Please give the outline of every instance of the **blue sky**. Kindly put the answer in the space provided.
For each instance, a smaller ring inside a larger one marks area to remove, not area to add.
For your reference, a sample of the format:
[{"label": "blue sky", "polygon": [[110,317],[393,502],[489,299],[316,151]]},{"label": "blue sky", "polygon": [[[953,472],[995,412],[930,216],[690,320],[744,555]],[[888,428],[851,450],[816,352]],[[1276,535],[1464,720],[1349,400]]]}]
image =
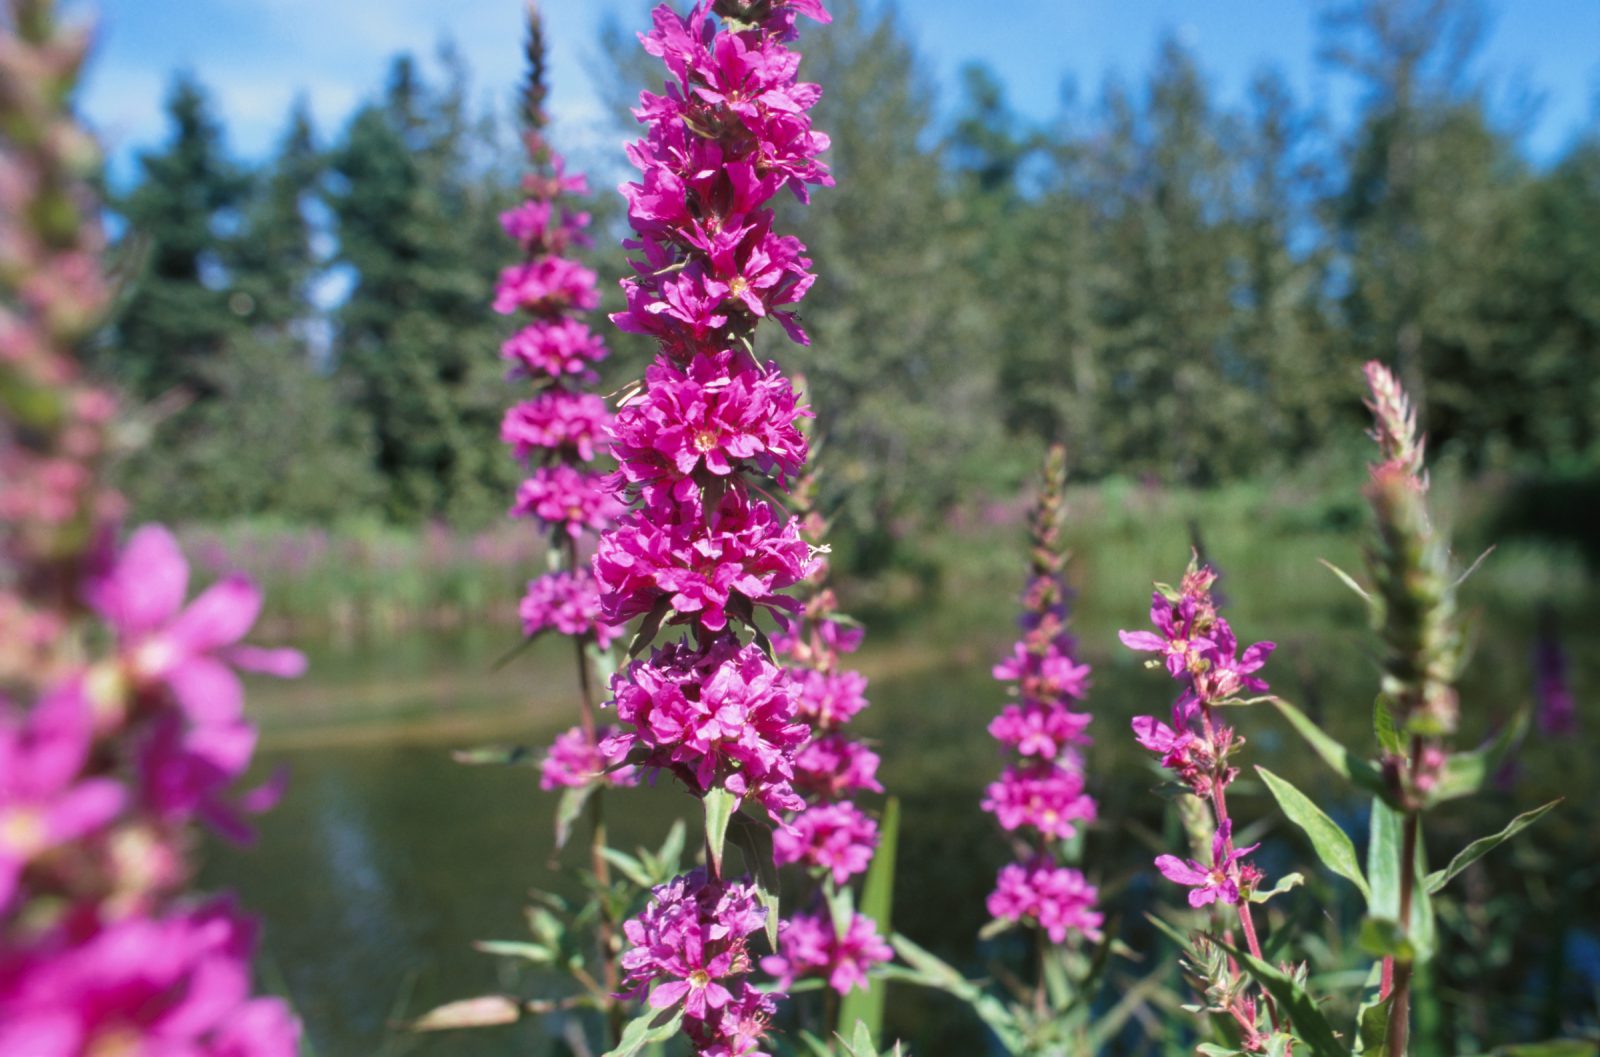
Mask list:
[{"label": "blue sky", "polygon": [[[159,108],[173,69],[190,69],[211,89],[237,155],[258,157],[278,139],[290,102],[300,91],[307,95],[326,141],[361,100],[379,86],[389,56],[404,49],[428,56],[444,34],[457,42],[473,69],[476,89],[484,102],[505,103],[520,74],[522,0],[100,0],[79,7],[97,12],[101,28],[83,106],[126,175],[132,151],[160,142],[165,132]],[[1227,99],[1236,97],[1258,65],[1274,62],[1289,75],[1301,98],[1328,101],[1336,114],[1349,101],[1349,86],[1315,62],[1316,0],[1009,0],[1004,5],[963,0],[902,0],[903,21],[947,97],[961,65],[982,60],[998,71],[1018,111],[1041,120],[1055,112],[1066,75],[1091,95],[1109,71],[1138,79],[1166,31],[1193,47]],[[1600,78],[1600,0],[1490,0],[1491,31],[1478,68],[1503,85],[1522,85],[1543,99],[1536,118],[1522,134],[1533,158],[1550,158],[1596,117]],[[593,161],[614,150],[588,70],[599,62],[598,29],[606,12],[617,12],[630,24],[643,24],[644,0],[543,0],[552,46],[552,105],[560,143]]]}]

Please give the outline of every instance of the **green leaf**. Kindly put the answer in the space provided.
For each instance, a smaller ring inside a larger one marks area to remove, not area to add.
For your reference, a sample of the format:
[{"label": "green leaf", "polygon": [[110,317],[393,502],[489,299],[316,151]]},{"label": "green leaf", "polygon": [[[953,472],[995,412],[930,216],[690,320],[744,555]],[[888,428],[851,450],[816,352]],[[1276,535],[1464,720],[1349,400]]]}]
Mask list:
[{"label": "green leaf", "polygon": [[967,1003],[996,1036],[1006,1051],[1013,1054],[1021,1052],[1024,1045],[1024,1034],[1010,1010],[993,996],[984,993],[976,984],[967,980],[952,967],[901,934],[895,933],[891,938],[892,946],[911,971],[892,965],[882,971],[885,977],[943,991]]},{"label": "green leaf", "polygon": [[1375,996],[1360,1007],[1357,1019],[1357,1053],[1364,1057],[1388,1057],[1388,1033],[1389,1015],[1392,997],[1379,999]]},{"label": "green leaf", "polygon": [[1196,1046],[1196,1051],[1206,1057],[1242,1057],[1243,1051],[1231,1047],[1210,1043],[1201,1043]]},{"label": "green leaf", "polygon": [[1372,802],[1366,873],[1370,888],[1368,908],[1371,917],[1399,921],[1400,853],[1402,841],[1403,816],[1376,796]]},{"label": "green leaf", "polygon": [[544,964],[552,962],[556,954],[549,947],[533,943],[510,941],[475,941],[472,946],[478,951],[493,955],[519,958],[536,963]]},{"label": "green leaf", "polygon": [[1298,872],[1292,872],[1281,877],[1272,889],[1250,892],[1249,902],[1258,904],[1265,903],[1275,896],[1283,894],[1304,883],[1304,876]]},{"label": "green leaf", "polygon": [[1233,947],[1218,940],[1218,945],[1235,957],[1272,996],[1281,1010],[1286,1014],[1299,1037],[1309,1045],[1315,1057],[1348,1057],[1348,1051],[1343,1047],[1315,1002],[1299,984],[1275,967],[1242,950]]},{"label": "green leaf", "polygon": [[1325,559],[1318,558],[1318,562],[1328,569],[1350,589],[1371,606],[1373,602],[1371,595],[1348,573]]},{"label": "green leaf", "polygon": [[854,1028],[848,1041],[842,1031],[837,1034],[841,1042],[845,1043],[846,1048],[852,1057],[879,1057],[877,1048],[875,1044],[873,1032],[865,1022],[859,1020],[854,1023]]},{"label": "green leaf", "polygon": [[1430,893],[1436,893],[1474,862],[1502,843],[1537,821],[1565,799],[1558,798],[1542,806],[1517,816],[1498,833],[1473,841],[1454,857],[1446,868],[1429,874],[1425,882],[1425,888]]},{"label": "green leaf", "polygon": [[729,823],[739,804],[739,797],[722,786],[715,786],[703,794],[706,846],[714,874],[718,877],[722,876],[723,853]]},{"label": "green leaf", "polygon": [[1324,762],[1338,774],[1359,787],[1390,800],[1393,796],[1385,782],[1381,771],[1370,762],[1357,756],[1335,739],[1326,733],[1293,704],[1273,696],[1270,701]]},{"label": "green leaf", "polygon": [[636,657],[653,642],[663,623],[673,612],[669,596],[664,595],[653,606],[642,620],[636,633],[630,641],[627,652],[629,658]]},{"label": "green leaf", "polygon": [[565,790],[558,801],[555,823],[555,845],[558,850],[563,848],[570,838],[573,825],[581,815],[589,799],[601,785],[597,782],[591,782],[583,786]]},{"label": "green leaf", "polygon": [[1340,827],[1319,807],[1290,783],[1263,767],[1257,765],[1256,770],[1286,816],[1305,832],[1322,863],[1335,873],[1351,881],[1366,896],[1370,895],[1367,882],[1361,871],[1353,843]]},{"label": "green leaf", "polygon": [[1392,957],[1403,962],[1413,961],[1416,952],[1406,930],[1401,927],[1397,921],[1387,918],[1378,918],[1368,916],[1362,922],[1359,935],[1359,945],[1367,953],[1380,958]]},{"label": "green leaf", "polygon": [[1385,753],[1396,756],[1405,755],[1405,742],[1394,721],[1393,710],[1387,698],[1381,694],[1374,699],[1374,731],[1379,744]]},{"label": "green leaf", "polygon": [[513,765],[532,766],[538,763],[537,754],[527,746],[513,745],[489,745],[454,751],[450,755],[454,762],[472,766],[495,765]]},{"label": "green leaf", "polygon": [[1502,761],[1523,738],[1529,722],[1529,708],[1524,704],[1511,719],[1488,743],[1470,751],[1450,754],[1442,767],[1437,784],[1429,791],[1427,802],[1431,805],[1473,794],[1479,790],[1498,769]]},{"label": "green leaf", "polygon": [[655,883],[651,875],[640,860],[617,849],[605,847],[600,852],[606,861],[617,868],[632,882],[641,888],[650,888]]},{"label": "green leaf", "polygon": [[773,951],[777,950],[780,908],[779,903],[779,880],[773,852],[771,832],[766,825],[737,810],[731,820],[732,839],[754,880],[759,901],[767,911],[766,932],[769,946]]},{"label": "green leaf", "polygon": [[682,1004],[667,1009],[658,1010],[647,1008],[624,1027],[616,1047],[609,1051],[603,1057],[632,1057],[646,1047],[664,1042],[678,1033],[684,1015]]},{"label": "green leaf", "polygon": [[681,819],[675,819],[656,855],[657,860],[669,877],[679,873],[679,867],[685,843],[686,827]]},{"label": "green leaf", "polygon": [[521,1016],[521,1006],[513,999],[503,995],[488,995],[444,1004],[429,1011],[407,1025],[409,1031],[420,1032],[498,1026],[516,1022]]}]

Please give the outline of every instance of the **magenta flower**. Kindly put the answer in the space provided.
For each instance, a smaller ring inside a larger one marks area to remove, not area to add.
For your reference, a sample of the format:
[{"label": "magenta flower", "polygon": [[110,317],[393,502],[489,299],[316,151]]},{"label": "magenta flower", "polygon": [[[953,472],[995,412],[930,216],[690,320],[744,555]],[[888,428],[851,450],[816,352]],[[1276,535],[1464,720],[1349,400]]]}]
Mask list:
[{"label": "magenta flower", "polygon": [[89,920],[72,920],[28,946],[0,951],[0,1053],[45,1057],[74,1057],[111,1052],[186,1057],[293,1057],[298,1048],[298,1025],[278,999],[250,998],[249,960],[256,929],[225,901],[159,918],[129,917],[104,926]]},{"label": "magenta flower", "polygon": [[1062,636],[1046,644],[1042,652],[1023,642],[1016,643],[1012,656],[993,667],[994,678],[1003,681],[1016,681],[1025,701],[1055,701],[1065,697],[1081,699],[1087,694],[1090,665],[1076,663],[1068,654],[1071,639]]},{"label": "magenta flower", "polygon": [[774,858],[778,865],[802,863],[831,873],[835,884],[842,885],[852,876],[865,872],[877,845],[878,829],[876,821],[848,801],[809,807],[792,819],[787,830],[781,829],[773,833]]},{"label": "magenta flower", "polygon": [[1043,930],[1054,943],[1062,944],[1073,932],[1098,942],[1104,916],[1093,909],[1098,893],[1096,887],[1088,884],[1080,871],[1056,865],[1047,855],[1027,864],[1011,863],[1002,868],[997,878],[996,888],[987,900],[987,909],[997,919],[1030,924]]},{"label": "magenta flower", "polygon": [[1151,619],[1160,632],[1119,631],[1120,641],[1130,649],[1161,654],[1169,675],[1187,686],[1186,695],[1208,705],[1234,698],[1244,691],[1265,692],[1269,684],[1252,674],[1262,668],[1275,646],[1270,642],[1255,643],[1239,654],[1237,640],[1228,622],[1217,613],[1210,591],[1217,575],[1208,567],[1200,567],[1185,575],[1182,592],[1174,601],[1158,590],[1152,595]]},{"label": "magenta flower", "polygon": [[238,575],[223,578],[184,607],[189,568],[168,529],[150,524],[136,531],[110,569],[88,584],[88,602],[115,631],[122,665],[137,690],[163,685],[195,723],[230,724],[242,716],[243,689],[233,667],[291,678],[304,672],[305,657],[293,649],[266,650],[239,644],[256,620],[261,604],[260,592],[249,579]]},{"label": "magenta flower", "polygon": [[1034,756],[1054,760],[1070,746],[1089,744],[1091,740],[1085,732],[1092,718],[1087,714],[1074,712],[1060,704],[1031,701],[1022,705],[1010,704],[989,724],[988,731],[995,740],[1014,749],[1022,757]]},{"label": "magenta flower", "polygon": [[763,473],[774,474],[781,483],[804,463],[808,446],[794,422],[809,413],[799,407],[791,383],[770,363],[765,370],[740,364],[732,351],[694,359],[685,370],[660,359],[648,369],[646,390],[620,407],[612,428],[613,450],[625,479],[636,484],[670,483],[701,471],[725,477],[747,463]]},{"label": "magenta flower", "polygon": [[600,543],[593,563],[606,619],[618,625],[651,610],[664,598],[677,616],[691,618],[707,631],[718,632],[727,626],[727,608],[738,599],[762,607],[793,608],[793,600],[777,593],[805,579],[815,560],[793,521],[781,519],[765,502],[755,501],[737,489],[729,491],[709,518],[702,513],[697,502],[659,504],[629,514]]},{"label": "magenta flower", "polygon": [[1209,867],[1192,860],[1186,862],[1172,855],[1162,855],[1155,860],[1155,865],[1168,880],[1192,887],[1187,897],[1191,907],[1198,908],[1217,901],[1232,905],[1240,902],[1243,887],[1247,889],[1250,882],[1260,876],[1250,866],[1239,866],[1239,860],[1256,849],[1259,844],[1240,849],[1227,850],[1231,835],[1231,820],[1224,819],[1214,834],[1212,845],[1213,864]]},{"label": "magenta flower", "polygon": [[800,913],[787,920],[780,935],[779,953],[762,958],[761,969],[777,978],[779,988],[789,989],[796,979],[815,977],[825,978],[829,986],[842,996],[857,986],[865,990],[869,985],[867,974],[873,966],[893,960],[893,950],[879,934],[873,920],[860,914],[853,913],[841,936],[827,913]]},{"label": "magenta flower", "polygon": [[751,966],[745,938],[765,926],[767,911],[760,904],[753,886],[712,881],[702,869],[653,889],[650,902],[640,915],[624,923],[623,932],[631,947],[622,955],[621,965],[633,990],[629,997],[646,999],[652,1009],[665,1009],[681,1004],[687,1017],[702,1021],[735,1000],[724,980],[745,975]]},{"label": "magenta flower", "polygon": [[269,810],[280,799],[287,775],[281,771],[259,788],[236,796],[232,788],[249,766],[258,738],[254,727],[242,721],[195,726],[182,723],[175,715],[160,716],[138,748],[139,791],[144,807],[166,822],[204,821],[223,836],[238,843],[248,843],[254,835],[244,816]]},{"label": "magenta flower", "polygon": [[502,422],[501,440],[512,447],[516,458],[526,459],[536,451],[555,451],[578,461],[592,461],[606,446],[605,430],[611,416],[603,400],[597,395],[556,390],[518,404],[508,410]]},{"label": "magenta flower", "polygon": [[1030,827],[1049,837],[1065,839],[1075,835],[1079,823],[1093,820],[1096,816],[1096,803],[1084,790],[1084,781],[1076,760],[1071,767],[1054,761],[1042,761],[1022,767],[1007,767],[997,781],[988,786],[982,808],[994,814],[1003,828],[1007,830]]},{"label": "magenta flower", "polygon": [[551,629],[569,636],[592,635],[597,645],[603,650],[621,634],[621,630],[602,619],[598,589],[592,574],[586,568],[571,571],[560,570],[546,574],[530,582],[520,606],[520,613],[524,634],[530,637]]},{"label": "magenta flower", "polygon": [[530,477],[521,484],[510,512],[511,517],[532,517],[542,521],[547,528],[560,530],[574,539],[580,538],[586,530],[603,531],[624,511],[623,504],[604,487],[604,475],[585,472],[567,464],[537,467]]},{"label": "magenta flower", "polygon": [[868,705],[865,695],[867,678],[856,671],[827,672],[812,670],[797,670],[793,675],[798,688],[797,703],[797,716],[820,731],[831,730],[846,723]]},{"label": "magenta flower", "polygon": [[600,743],[602,754],[619,757],[638,745],[647,751],[643,766],[669,769],[697,795],[717,786],[761,803],[776,821],[784,810],[798,810],[803,804],[792,789],[794,751],[806,738],[806,727],[794,721],[794,688],[785,671],[772,663],[758,646],[740,646],[732,635],[717,638],[701,651],[684,642],[655,650],[647,661],[636,661],[614,677],[612,688],[618,719],[633,727]]},{"label": "magenta flower", "polygon": [[572,309],[587,311],[599,307],[595,273],[577,262],[557,256],[541,256],[525,263],[509,267],[503,271],[497,283],[493,307],[496,312],[509,314],[520,310],[541,315],[554,315]]},{"label": "magenta flower", "polygon": [[852,740],[839,733],[829,733],[807,742],[795,756],[795,786],[805,793],[826,800],[837,799],[859,790],[884,792],[875,776],[880,760],[878,755],[861,742]]},{"label": "magenta flower", "polygon": [[543,376],[560,377],[573,376],[587,380],[591,377],[590,365],[605,359],[607,352],[603,342],[581,319],[539,320],[516,332],[501,345],[501,356],[515,365],[513,372],[536,378]]},{"label": "magenta flower", "polygon": [[75,683],[48,695],[26,716],[0,698],[0,913],[10,905],[24,871],[35,859],[56,848],[102,829],[118,815],[127,799],[122,785],[110,778],[82,778],[82,771],[92,746],[93,730],[88,707]]},{"label": "magenta flower", "polygon": [[[593,742],[580,725],[574,727],[556,736],[541,765],[540,789],[548,791],[560,788],[580,788],[595,782],[617,787],[634,786],[638,781],[637,769],[630,765],[608,770],[621,762],[623,755],[614,751],[616,728],[608,726],[597,728]],[[613,752],[608,756],[600,746],[613,745]]]}]

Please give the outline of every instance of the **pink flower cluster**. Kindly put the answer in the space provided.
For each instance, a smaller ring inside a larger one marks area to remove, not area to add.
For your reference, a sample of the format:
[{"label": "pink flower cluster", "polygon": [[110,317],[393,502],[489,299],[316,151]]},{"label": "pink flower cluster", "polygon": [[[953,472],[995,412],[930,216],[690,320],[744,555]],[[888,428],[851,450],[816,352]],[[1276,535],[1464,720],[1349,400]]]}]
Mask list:
[{"label": "pink flower cluster", "polygon": [[[621,631],[602,617],[598,584],[579,553],[581,545],[610,528],[625,507],[612,492],[605,475],[588,467],[606,452],[610,412],[602,398],[577,386],[598,380],[592,368],[608,355],[603,341],[576,314],[599,307],[596,273],[565,256],[572,246],[588,246],[589,213],[569,207],[562,199],[588,193],[584,176],[565,173],[564,162],[544,138],[537,60],[524,140],[531,167],[523,182],[524,200],[501,216],[502,228],[524,253],[524,261],[503,271],[495,288],[494,310],[503,314],[523,313],[526,323],[503,344],[501,354],[512,365],[508,381],[532,381],[535,393],[507,410],[500,433],[516,458],[532,465],[528,476],[519,487],[509,516],[532,519],[548,533],[550,546],[559,550],[559,567],[529,582],[519,608],[526,637],[552,630],[580,641],[580,664],[587,664],[583,643],[606,649]],[[542,762],[541,788],[549,789],[590,784],[627,785],[636,781],[632,768],[606,771],[620,759],[605,752],[586,703],[583,723],[559,735]]]},{"label": "pink flower cluster", "polygon": [[1193,794],[1211,801],[1216,825],[1211,866],[1184,862],[1171,855],[1158,858],[1156,865],[1169,880],[1192,887],[1190,903],[1197,907],[1216,901],[1238,905],[1261,880],[1261,872],[1241,859],[1254,848],[1234,850],[1225,792],[1239,772],[1228,760],[1243,743],[1214,713],[1215,706],[1237,698],[1242,691],[1265,692],[1269,685],[1256,675],[1274,648],[1273,642],[1254,643],[1241,653],[1233,630],[1218,611],[1213,589],[1218,574],[1194,561],[1175,590],[1158,586],[1152,600],[1151,619],[1158,631],[1120,631],[1121,641],[1130,649],[1159,654],[1161,659],[1148,664],[1164,669],[1184,687],[1172,709],[1171,726],[1152,716],[1135,716],[1132,725],[1138,744],[1161,757],[1162,766]]},{"label": "pink flower cluster", "polygon": [[761,993],[746,978],[752,967],[747,940],[765,926],[767,914],[752,886],[710,879],[702,869],[655,888],[645,911],[622,926],[630,947],[622,956],[621,966],[633,990],[629,997],[645,999],[651,1008],[661,1010],[682,1006],[685,1032],[700,1052],[729,1057],[755,1057],[775,1007],[775,995]]},{"label": "pink flower cluster", "polygon": [[588,213],[569,208],[560,199],[587,191],[584,177],[565,174],[563,160],[548,146],[536,124],[525,133],[532,169],[524,181],[525,200],[501,216],[502,228],[525,254],[525,261],[502,272],[495,291],[494,310],[503,314],[523,313],[527,321],[502,347],[502,356],[513,365],[509,380],[535,382],[535,394],[509,408],[502,424],[502,438],[518,459],[534,464],[529,477],[519,488],[510,516],[532,518],[551,534],[551,545],[565,548],[565,567],[531,582],[521,607],[525,632],[530,635],[549,629],[606,644],[615,634],[598,620],[598,595],[594,579],[578,571],[577,544],[583,537],[605,531],[622,509],[600,474],[584,468],[605,453],[611,415],[602,399],[573,385],[596,380],[591,367],[606,357],[605,345],[575,313],[593,310],[600,303],[595,273],[563,255],[574,245],[587,245]]},{"label": "pink flower cluster", "polygon": [[601,620],[598,593],[590,570],[580,569],[573,571],[559,570],[545,575],[529,583],[527,592],[521,603],[520,612],[525,635],[532,636],[547,630],[574,637],[587,636],[592,638],[599,648],[604,649],[620,634],[619,629]]},{"label": "pink flower cluster", "polygon": [[1243,691],[1265,692],[1269,685],[1253,674],[1263,666],[1275,645],[1270,642],[1255,643],[1239,653],[1237,640],[1226,619],[1218,613],[1212,591],[1217,575],[1210,567],[1193,564],[1177,589],[1158,588],[1152,597],[1151,620],[1159,631],[1120,631],[1119,638],[1130,649],[1158,653],[1167,672],[1184,687],[1173,707],[1171,726],[1150,715],[1133,719],[1133,730],[1141,746],[1161,756],[1162,764],[1197,796],[1209,797],[1232,782],[1238,770],[1229,766],[1228,757],[1239,745],[1231,728],[1216,721],[1212,708],[1235,698]]},{"label": "pink flower cluster", "polygon": [[777,978],[779,987],[787,989],[798,979],[817,977],[826,979],[829,986],[842,995],[857,987],[865,989],[869,986],[868,973],[873,966],[891,960],[894,952],[878,933],[872,919],[853,913],[841,931],[826,913],[800,913],[788,919],[781,935],[778,953],[761,959],[761,969]]},{"label": "pink flower cluster", "polygon": [[607,754],[607,740],[617,733],[614,727],[597,728],[593,741],[579,725],[558,735],[541,764],[540,788],[547,791],[562,788],[581,788],[595,782],[617,787],[637,785],[638,780],[637,769],[630,765],[619,766],[623,757],[614,750]]},{"label": "pink flower cluster", "polygon": [[791,610],[792,602],[779,593],[801,581],[812,568],[811,554],[791,522],[754,493],[746,477],[771,478],[780,487],[803,466],[807,446],[795,423],[806,413],[775,364],[760,365],[748,351],[758,321],[774,317],[797,340],[805,340],[789,309],[813,282],[799,240],[775,233],[768,200],[786,186],[805,199],[807,185],[831,182],[816,155],[828,146],[807,115],[820,90],[795,80],[800,56],[788,48],[796,12],[827,20],[819,3],[764,2],[756,6],[721,2],[715,11],[737,21],[719,28],[711,3],[700,3],[687,17],[658,6],[643,47],[664,62],[673,77],[662,95],[643,93],[636,115],[646,126],[646,136],[628,151],[642,178],[624,187],[634,231],[635,275],[623,282],[628,308],[612,317],[622,329],[654,335],[662,349],[639,394],[625,402],[611,431],[622,482],[632,486],[643,504],[602,541],[595,563],[608,619],[620,622],[667,606],[674,621],[716,632],[726,627],[728,613],[747,614],[757,607]]},{"label": "pink flower cluster", "polygon": [[987,906],[997,920],[1025,923],[1044,930],[1053,943],[1063,944],[1071,935],[1097,939],[1101,915],[1092,910],[1098,892],[1078,870],[1057,864],[1063,850],[1059,845],[1078,834],[1082,825],[1096,818],[1096,802],[1086,791],[1081,747],[1091,743],[1087,731],[1091,716],[1072,707],[1087,694],[1090,667],[1073,659],[1075,643],[1066,630],[1067,595],[1058,540],[1064,508],[1065,455],[1053,448],[1046,463],[1043,488],[1031,514],[1032,558],[1030,575],[1023,593],[1022,634],[1009,656],[992,668],[994,679],[1011,685],[1014,698],[987,727],[990,734],[1014,758],[988,787],[982,804],[1007,832],[1017,834],[1020,861],[1003,867]]},{"label": "pink flower cluster", "polygon": [[[76,354],[102,318],[112,293],[101,272],[98,205],[79,175],[93,167],[93,144],[70,116],[85,34],[56,25],[52,4],[36,4],[6,27],[0,55],[0,91],[7,117],[0,134],[0,683],[18,699],[0,698],[0,1053],[44,1057],[121,1053],[206,1057],[292,1057],[300,1031],[284,1002],[251,997],[252,924],[224,901],[200,903],[182,891],[193,873],[187,852],[202,821],[230,836],[246,836],[243,815],[266,808],[278,792],[273,786],[239,796],[233,788],[251,761],[256,732],[245,720],[237,667],[294,676],[305,664],[299,654],[241,645],[259,610],[260,593],[244,578],[225,578],[187,605],[188,567],[166,529],[146,527],[119,556],[112,546],[123,504],[98,475],[116,403],[84,382]],[[86,645],[108,641],[104,656],[85,658]],[[88,627],[97,616],[108,626],[98,635]]]},{"label": "pink flower cluster", "polygon": [[806,727],[793,721],[795,689],[787,674],[756,645],[741,646],[731,633],[716,637],[704,650],[683,642],[654,650],[651,658],[634,662],[613,679],[614,706],[619,720],[632,726],[600,743],[603,754],[619,759],[638,747],[644,766],[669,769],[697,795],[718,786],[763,804],[775,821],[803,804],[793,788],[793,753],[806,736]]},{"label": "pink flower cluster", "polygon": [[89,603],[113,633],[115,656],[64,676],[24,712],[0,700],[0,937],[0,1052],[73,1055],[116,1043],[151,1052],[285,1057],[295,1051],[298,1029],[282,1002],[248,995],[253,926],[225,904],[193,909],[178,897],[189,876],[187,831],[202,821],[228,837],[248,838],[244,815],[269,808],[279,791],[274,784],[240,796],[233,790],[254,754],[255,731],[243,718],[243,695],[235,667],[292,677],[305,667],[299,653],[241,645],[260,608],[260,592],[242,577],[227,577],[185,606],[189,569],[169,532],[151,525],[136,532],[125,550],[85,585]]},{"label": "pink flower cluster", "polygon": [[1044,931],[1053,943],[1062,944],[1074,933],[1099,941],[1104,916],[1094,908],[1098,893],[1095,887],[1088,884],[1080,871],[1060,866],[1049,856],[1042,856],[1026,864],[1013,863],[1001,868],[996,887],[986,902],[989,912],[995,919],[1025,922]]}]

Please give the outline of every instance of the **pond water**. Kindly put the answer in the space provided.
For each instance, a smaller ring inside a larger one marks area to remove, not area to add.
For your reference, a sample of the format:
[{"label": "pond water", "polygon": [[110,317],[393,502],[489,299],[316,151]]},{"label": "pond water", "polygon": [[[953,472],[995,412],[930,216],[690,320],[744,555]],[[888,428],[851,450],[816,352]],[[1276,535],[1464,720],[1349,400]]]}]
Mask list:
[{"label": "pond water", "polygon": [[[543,644],[495,671],[509,631],[416,633],[356,646],[312,645],[313,674],[294,685],[255,684],[252,701],[264,729],[261,766],[289,765],[293,779],[282,805],[261,820],[254,849],[211,848],[203,881],[232,888],[265,919],[263,979],[291,999],[306,1025],[311,1052],[327,1057],[414,1053],[430,1057],[561,1052],[538,1025],[418,1038],[393,1030],[392,1023],[442,1002],[500,989],[536,994],[540,983],[469,947],[476,939],[521,939],[526,891],[567,885],[551,867],[553,795],[540,792],[532,769],[456,765],[449,750],[500,741],[540,745],[573,721],[575,694],[570,655],[560,643]],[[1000,763],[983,729],[1003,699],[987,670],[1011,634],[1003,622],[990,620],[971,632],[930,641],[912,622],[873,636],[858,661],[871,678],[873,707],[860,719],[860,732],[879,740],[884,785],[903,800],[904,815],[895,927],[978,975],[1006,946],[975,946],[985,896],[1008,849],[977,803]],[[1480,881],[1502,887],[1446,910],[1448,927],[1471,956],[1436,991],[1435,1014],[1489,1000],[1489,1035],[1546,1033],[1575,1006],[1593,1016],[1596,920],[1592,844],[1594,769],[1584,763],[1583,739],[1556,745],[1533,738],[1525,749],[1519,774],[1505,789],[1443,814],[1429,842],[1454,847],[1559,794],[1570,802]],[[1153,855],[1178,844],[1148,763],[1127,734],[1129,716],[1165,707],[1169,684],[1113,644],[1116,625],[1132,626],[1142,614],[1130,611],[1080,618],[1081,654],[1097,667],[1089,704],[1098,740],[1087,761],[1103,819],[1088,836],[1088,864],[1136,950],[1167,951],[1142,920],[1142,910],[1172,897],[1148,866]],[[1337,733],[1364,745],[1374,680],[1357,609],[1342,605],[1298,612],[1268,673],[1277,689],[1325,715]],[[1308,851],[1247,780],[1241,784],[1235,813],[1257,824],[1269,875],[1300,868],[1314,885],[1293,896],[1315,928],[1333,933],[1358,921],[1359,909],[1338,881],[1317,877]],[[1529,692],[1527,621],[1509,611],[1485,618],[1466,701],[1473,737]],[[1239,716],[1248,757],[1298,782],[1362,839],[1364,808],[1318,767],[1266,709]],[[892,989],[889,1024],[925,1057],[985,1052],[983,1031],[942,997]],[[656,844],[673,817],[694,807],[667,781],[613,795],[614,844]],[[1594,651],[1577,649],[1575,677],[1588,686],[1600,685]],[[1334,936],[1318,969],[1334,970],[1356,957]],[[1119,982],[1150,972],[1159,957],[1118,969]]]}]

